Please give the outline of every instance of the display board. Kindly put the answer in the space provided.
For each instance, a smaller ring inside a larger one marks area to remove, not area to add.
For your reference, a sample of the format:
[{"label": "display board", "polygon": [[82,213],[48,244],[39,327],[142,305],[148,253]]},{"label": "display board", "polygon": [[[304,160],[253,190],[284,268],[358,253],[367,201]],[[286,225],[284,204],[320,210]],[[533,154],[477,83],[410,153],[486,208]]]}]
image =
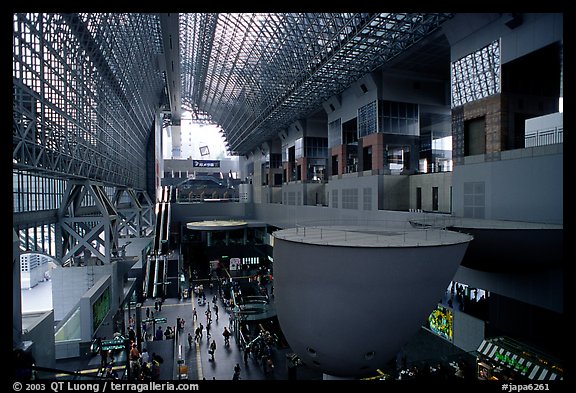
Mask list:
[{"label": "display board", "polygon": [[95,332],[103,321],[110,309],[110,287],[107,287],[98,298],[92,305],[92,314],[93,332]]},{"label": "display board", "polygon": [[435,333],[441,337],[450,341],[451,343],[453,340],[453,314],[451,309],[438,305],[436,309],[432,311],[428,318],[428,324],[431,331]]}]

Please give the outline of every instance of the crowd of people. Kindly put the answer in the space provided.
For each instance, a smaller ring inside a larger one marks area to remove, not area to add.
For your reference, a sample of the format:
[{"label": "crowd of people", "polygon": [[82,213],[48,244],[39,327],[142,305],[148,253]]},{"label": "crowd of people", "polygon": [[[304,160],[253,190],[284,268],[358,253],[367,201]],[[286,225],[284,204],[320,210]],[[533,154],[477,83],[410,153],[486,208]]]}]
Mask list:
[{"label": "crowd of people", "polygon": [[[148,342],[164,340],[174,340],[180,333],[183,340],[191,351],[199,348],[196,344],[206,339],[206,349],[209,361],[218,362],[218,341],[225,347],[230,347],[230,342],[234,335],[234,331],[237,326],[233,324],[236,299],[241,302],[243,297],[242,288],[236,281],[230,283],[217,277],[213,277],[205,284],[192,285],[186,290],[188,299],[193,292],[195,299],[192,304],[190,331],[185,331],[186,323],[185,319],[179,316],[175,326],[170,326],[157,319],[162,316],[164,298],[154,299],[154,306],[142,307],[141,335],[137,338],[136,327],[136,314],[130,315],[128,319],[128,335],[131,343],[128,353],[129,373],[125,373],[124,377],[128,376],[131,380],[157,380],[160,375],[160,370],[163,359],[155,353],[150,356],[146,348]],[[270,375],[274,372],[273,352],[276,341],[271,333],[266,330],[262,330],[252,338],[250,345],[241,346],[244,356],[244,363],[248,366],[248,359],[252,358],[263,370],[266,375]],[[118,363],[110,351],[102,351],[101,376],[113,378],[119,378],[117,372],[124,366]],[[230,316],[228,326],[223,326],[217,324],[221,309]],[[258,276],[250,280],[250,284],[258,283],[258,287],[266,288],[265,283],[269,276],[263,277]],[[241,368],[239,363],[234,366],[231,378],[235,380],[241,379]],[[138,350],[137,342],[141,342],[142,352]],[[217,335],[221,334],[223,339],[216,340]],[[219,331],[214,331],[217,326]],[[266,295],[268,291],[264,290]]]}]

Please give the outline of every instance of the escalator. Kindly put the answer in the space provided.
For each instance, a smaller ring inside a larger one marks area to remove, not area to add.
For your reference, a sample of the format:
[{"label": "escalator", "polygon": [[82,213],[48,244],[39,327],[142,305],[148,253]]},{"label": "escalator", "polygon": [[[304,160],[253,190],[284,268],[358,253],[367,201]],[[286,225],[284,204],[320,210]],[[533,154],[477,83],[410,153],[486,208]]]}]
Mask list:
[{"label": "escalator", "polygon": [[154,249],[154,253],[157,255],[165,254],[168,250],[168,240],[170,225],[170,202],[172,191],[172,186],[165,186],[162,191],[160,200],[157,205],[156,214]]},{"label": "escalator", "polygon": [[166,256],[169,251],[169,245],[168,241],[170,226],[170,203],[172,198],[173,190],[171,186],[164,186],[162,190],[159,202],[157,203],[153,255],[149,257],[145,275],[145,279],[144,290],[146,297],[151,298],[162,297],[166,297],[166,273],[167,269],[166,262]]}]

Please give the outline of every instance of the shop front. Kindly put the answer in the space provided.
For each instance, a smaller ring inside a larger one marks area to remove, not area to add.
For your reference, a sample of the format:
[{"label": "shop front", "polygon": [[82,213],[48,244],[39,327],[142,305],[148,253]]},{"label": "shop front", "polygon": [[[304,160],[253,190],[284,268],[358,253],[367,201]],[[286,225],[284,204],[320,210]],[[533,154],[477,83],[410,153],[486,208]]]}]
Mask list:
[{"label": "shop front", "polygon": [[477,378],[481,380],[524,381],[551,381],[563,379],[563,369],[559,362],[529,346],[507,337],[496,337],[483,340],[477,350]]}]

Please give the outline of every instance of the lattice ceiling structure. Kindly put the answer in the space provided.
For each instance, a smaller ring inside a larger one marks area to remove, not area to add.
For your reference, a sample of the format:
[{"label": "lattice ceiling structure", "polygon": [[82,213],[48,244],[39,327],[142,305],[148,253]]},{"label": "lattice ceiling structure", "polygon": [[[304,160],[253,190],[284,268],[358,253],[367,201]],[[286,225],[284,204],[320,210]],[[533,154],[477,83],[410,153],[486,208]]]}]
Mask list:
[{"label": "lattice ceiling structure", "polygon": [[315,113],[329,97],[340,93],[364,75],[377,69],[438,29],[452,14],[440,13],[239,13],[235,14],[181,14],[179,19],[181,64],[182,108],[192,112],[196,119],[216,123],[221,127],[231,152],[242,155],[247,154],[267,140],[275,137],[292,123]]},{"label": "lattice ceiling structure", "polygon": [[13,15],[13,162],[16,169],[62,177],[103,181],[107,184],[132,186],[143,188],[146,181],[147,144],[160,103],[164,101],[166,80],[157,60],[163,54],[159,16],[154,14],[83,13],[18,13]]},{"label": "lattice ceiling structure", "polygon": [[[321,113],[323,102],[340,93],[367,73],[403,58],[400,54],[431,36],[453,14],[359,13],[264,13],[212,14],[94,13],[68,14],[19,13],[13,15],[13,162],[16,170],[61,177],[102,181],[106,184],[144,188],[148,180],[145,163],[149,160],[146,148],[159,110],[165,114],[168,105],[177,125],[179,108],[191,111],[195,120],[214,123],[222,128],[230,153],[244,156],[285,130],[296,121]],[[436,46],[431,50],[421,48],[426,55],[435,56]],[[179,49],[169,53],[175,40]],[[166,125],[171,119],[166,115],[161,121]]]}]

